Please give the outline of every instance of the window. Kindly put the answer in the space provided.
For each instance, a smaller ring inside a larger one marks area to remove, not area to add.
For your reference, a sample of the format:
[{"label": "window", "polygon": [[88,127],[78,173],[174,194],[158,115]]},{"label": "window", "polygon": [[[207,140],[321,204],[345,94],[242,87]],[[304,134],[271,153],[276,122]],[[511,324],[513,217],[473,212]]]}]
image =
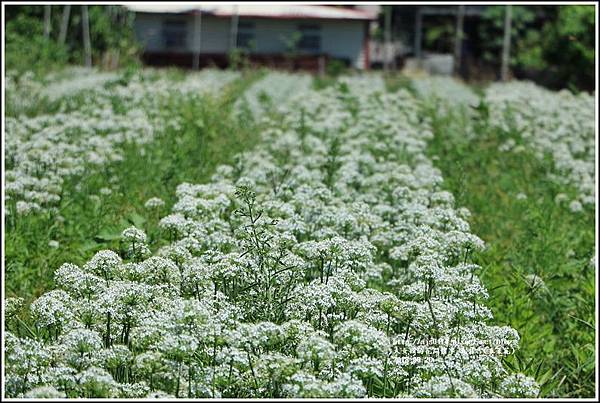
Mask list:
[{"label": "window", "polygon": [[163,21],[163,35],[165,47],[170,48],[181,48],[185,47],[186,43],[187,29],[185,20],[179,19],[174,20],[172,19]]},{"label": "window", "polygon": [[255,45],[255,24],[252,22],[243,21],[239,21],[238,26],[236,43],[238,48],[249,49]]},{"label": "window", "polygon": [[298,45],[299,50],[307,52],[315,53],[321,51],[321,30],[319,25],[313,24],[302,24],[297,27],[301,35]]}]

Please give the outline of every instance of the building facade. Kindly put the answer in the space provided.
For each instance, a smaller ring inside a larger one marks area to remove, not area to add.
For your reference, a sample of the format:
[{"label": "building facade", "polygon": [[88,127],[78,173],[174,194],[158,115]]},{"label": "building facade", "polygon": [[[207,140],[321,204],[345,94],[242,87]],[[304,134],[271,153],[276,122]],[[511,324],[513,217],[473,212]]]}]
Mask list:
[{"label": "building facade", "polygon": [[362,69],[369,67],[369,25],[376,17],[367,11],[326,6],[294,5],[214,5],[156,6],[151,4],[128,6],[135,14],[135,33],[144,50],[143,57],[147,63],[157,65],[177,64],[198,67],[209,65],[224,67],[229,63],[233,51],[243,52],[252,62],[278,67],[285,66],[304,69],[315,69],[325,61],[338,60],[351,67]]}]

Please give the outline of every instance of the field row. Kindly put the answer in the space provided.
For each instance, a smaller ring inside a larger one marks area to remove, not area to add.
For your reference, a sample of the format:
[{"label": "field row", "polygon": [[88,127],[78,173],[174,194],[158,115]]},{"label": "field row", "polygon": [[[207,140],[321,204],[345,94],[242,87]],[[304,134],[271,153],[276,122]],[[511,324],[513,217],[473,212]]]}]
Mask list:
[{"label": "field row", "polygon": [[[150,72],[82,80],[82,86],[62,86],[64,95],[19,102],[7,120],[6,183],[7,227],[7,284],[6,384],[8,396],[129,397],[161,396],[188,397],[536,397],[547,375],[510,364],[520,340],[517,330],[494,321],[487,288],[480,280],[488,266],[479,263],[485,244],[470,228],[470,212],[455,201],[435,164],[444,155],[431,154],[441,133],[458,131],[468,141],[474,141],[493,128],[506,139],[493,151],[498,154],[528,152],[549,164],[548,181],[575,189],[556,196],[556,204],[566,203],[568,214],[587,216],[594,201],[593,98],[583,95],[549,94],[528,84],[493,85],[479,94],[449,79],[418,79],[393,92],[381,75],[346,76],[319,90],[310,77],[272,72],[242,76],[233,72],[206,71],[196,75]],[[32,280],[42,296],[27,294],[16,285],[27,270],[23,249],[67,248],[79,213],[94,204],[95,220],[127,200],[129,189],[142,189],[147,179],[146,190],[135,196],[139,207],[103,232],[77,236],[96,239],[71,260],[68,251],[52,259],[64,259],[51,281]],[[62,235],[62,240],[31,234],[53,222],[59,223],[47,236]],[[19,99],[28,83],[15,83],[11,97]],[[227,150],[220,161],[210,152]],[[51,86],[41,86],[36,93],[43,94]]]}]

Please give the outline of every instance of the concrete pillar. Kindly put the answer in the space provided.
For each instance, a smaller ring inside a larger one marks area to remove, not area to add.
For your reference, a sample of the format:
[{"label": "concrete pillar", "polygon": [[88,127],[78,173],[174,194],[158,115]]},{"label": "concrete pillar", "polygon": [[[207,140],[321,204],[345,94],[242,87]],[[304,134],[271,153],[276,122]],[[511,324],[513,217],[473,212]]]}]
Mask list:
[{"label": "concrete pillar", "polygon": [[421,49],[422,41],[422,16],[420,6],[417,7],[415,18],[415,30],[414,53],[415,57],[419,60],[419,65],[422,57],[422,47]]},{"label": "concrete pillar", "polygon": [[465,5],[459,5],[457,11],[457,15],[456,34],[455,38],[454,59],[454,74],[459,74],[461,65],[462,57],[462,46],[464,34],[463,30],[465,9]]},{"label": "concrete pillar", "polygon": [[234,11],[233,15],[231,19],[230,34],[230,45],[229,43],[230,50],[236,49],[237,47],[237,40],[238,26],[239,20],[238,9],[238,5],[234,5]]},{"label": "concrete pillar", "polygon": [[384,47],[385,51],[384,56],[384,70],[389,71],[391,67],[393,58],[391,44],[392,46],[391,30],[392,6],[388,5],[389,6],[384,6]]},{"label": "concrete pillar", "polygon": [[194,13],[193,36],[193,45],[192,43],[193,56],[192,65],[193,69],[199,69],[200,56],[201,48],[201,28],[202,30],[201,23],[201,11],[199,10]]}]

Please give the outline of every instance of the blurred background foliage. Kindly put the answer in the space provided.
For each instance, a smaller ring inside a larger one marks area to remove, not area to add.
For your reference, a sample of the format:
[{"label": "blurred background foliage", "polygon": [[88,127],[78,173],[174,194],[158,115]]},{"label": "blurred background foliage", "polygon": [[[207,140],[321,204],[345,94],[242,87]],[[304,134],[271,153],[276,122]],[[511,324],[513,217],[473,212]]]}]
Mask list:
[{"label": "blurred background foliage", "polygon": [[[554,89],[567,88],[575,91],[582,90],[592,91],[595,87],[595,9],[593,5],[514,5],[512,13],[511,67],[514,77],[522,79],[530,79]],[[72,5],[65,43],[61,44],[58,38],[65,5],[51,6],[51,29],[48,38],[44,34],[44,7],[40,5],[6,6],[6,66],[8,70],[43,72],[68,64],[84,64],[81,16],[81,5]],[[89,5],[89,19],[93,65],[107,68],[114,68],[132,64],[139,64],[140,46],[136,43],[133,28],[133,14],[121,6]],[[475,57],[479,62],[477,68],[487,68],[494,71],[498,70],[501,54],[505,6],[489,6],[476,24],[476,32],[468,33],[476,43]],[[451,52],[455,28],[454,19],[436,19],[424,33],[424,47],[438,51],[446,50]],[[398,33],[406,23],[399,20],[394,30]],[[374,39],[381,37],[375,30]],[[407,9],[411,6],[394,6]]]},{"label": "blurred background foliage", "polygon": [[[48,38],[44,34],[44,7],[35,5],[5,7],[6,17],[5,31],[6,39],[5,53],[7,70],[28,71],[43,73],[70,64],[83,64],[82,5],[71,5],[65,40],[62,44],[59,37],[65,6],[60,5],[51,6],[50,31]],[[135,40],[133,28],[133,15],[121,6],[111,6],[89,5],[88,9],[89,17],[90,37],[92,48],[92,60],[94,65],[109,68],[123,67],[133,63],[139,63],[138,58],[140,48]]]},{"label": "blurred background foliage", "polygon": [[[536,75],[556,88],[583,89],[593,89],[595,70],[594,66],[595,54],[595,8],[590,5],[565,5],[559,6],[515,5],[512,11],[511,65],[516,75],[534,79]],[[485,12],[480,28],[480,40],[484,44],[482,58],[491,63],[499,65],[502,45],[502,33],[504,21],[504,6],[491,6]]]}]

